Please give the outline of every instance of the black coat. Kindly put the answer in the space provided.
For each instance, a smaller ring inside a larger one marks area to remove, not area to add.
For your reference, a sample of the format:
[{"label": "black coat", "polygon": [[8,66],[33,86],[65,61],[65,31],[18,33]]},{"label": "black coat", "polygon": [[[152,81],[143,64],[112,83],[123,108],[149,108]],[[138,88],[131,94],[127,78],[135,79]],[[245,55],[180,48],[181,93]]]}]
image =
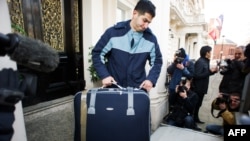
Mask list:
[{"label": "black coat", "polygon": [[168,120],[174,120],[178,125],[182,125],[184,120],[186,116],[190,115],[192,116],[194,112],[194,110],[199,98],[196,93],[190,90],[188,91],[187,92],[187,98],[183,99],[184,98],[180,97],[178,93],[175,93],[178,95],[174,106],[172,111],[169,115],[167,119]]},{"label": "black coat", "polygon": [[210,71],[210,60],[204,57],[200,57],[195,63],[195,68],[194,77],[192,83],[193,81],[192,85],[192,89],[199,95],[200,94],[206,94],[208,90],[209,80],[209,76],[215,74]]},{"label": "black coat", "polygon": [[228,61],[228,65],[226,71],[221,71],[221,73],[223,76],[223,77],[219,86],[219,92],[226,93],[241,93],[243,88],[245,78],[245,74],[243,72],[244,62],[242,61],[233,60],[229,62]]}]

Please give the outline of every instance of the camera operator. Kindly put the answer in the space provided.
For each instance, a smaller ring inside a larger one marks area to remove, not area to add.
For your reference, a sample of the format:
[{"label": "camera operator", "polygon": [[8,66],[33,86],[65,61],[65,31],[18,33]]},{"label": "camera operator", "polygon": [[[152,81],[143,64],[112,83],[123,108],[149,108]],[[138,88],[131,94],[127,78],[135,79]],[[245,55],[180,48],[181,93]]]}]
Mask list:
[{"label": "camera operator", "polygon": [[176,86],[180,84],[181,78],[182,76],[189,78],[187,79],[191,79],[193,77],[194,69],[194,64],[193,62],[189,60],[189,56],[188,56],[183,48],[181,48],[177,50],[174,56],[174,58],[173,63],[169,66],[167,68],[167,72],[170,76],[171,77],[170,80],[168,87],[169,95],[169,102],[170,112],[171,110],[171,109],[175,103],[176,99],[177,96],[175,92]]},{"label": "camera operator", "polygon": [[212,124],[208,124],[206,127],[206,132],[209,132],[218,135],[224,135],[224,131],[223,126],[226,125],[235,125],[236,123],[235,116],[234,112],[235,112],[239,111],[240,103],[240,93],[232,93],[228,94],[219,94],[219,96],[215,99],[213,101],[211,106],[212,109],[219,110],[219,112],[217,116],[214,116],[213,114],[213,110],[211,111],[213,116],[216,118],[221,117],[222,117],[223,121],[222,125]]},{"label": "camera operator", "polygon": [[196,93],[190,90],[191,84],[191,80],[189,80],[184,77],[181,82],[180,85],[177,85],[175,91],[176,95],[177,95],[175,104],[173,107],[172,111],[167,116],[164,120],[167,124],[179,127],[183,127],[200,131],[201,129],[197,127],[197,126],[193,118],[193,113],[198,100],[198,97]]},{"label": "camera operator", "polygon": [[226,59],[223,64],[226,64],[220,67],[221,69],[220,74],[223,75],[221,82],[219,86],[219,92],[222,93],[242,93],[245,77],[245,73],[243,73],[244,63],[243,61],[245,58],[243,54],[243,47],[240,46],[235,49],[234,59]]}]

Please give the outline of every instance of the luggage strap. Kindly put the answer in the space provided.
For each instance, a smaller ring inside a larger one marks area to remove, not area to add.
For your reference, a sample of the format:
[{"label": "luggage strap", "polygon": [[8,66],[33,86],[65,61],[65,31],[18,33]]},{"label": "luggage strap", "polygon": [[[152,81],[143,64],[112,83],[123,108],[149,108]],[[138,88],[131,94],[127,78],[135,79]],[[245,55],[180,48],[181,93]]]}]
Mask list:
[{"label": "luggage strap", "polygon": [[[135,115],[134,106],[133,104],[134,102],[133,88],[132,87],[128,87],[128,104],[127,113],[126,113],[128,116]],[[97,88],[93,88],[91,91],[90,103],[89,106],[88,110],[88,114],[95,114],[95,105],[96,97],[96,93],[98,89]]]},{"label": "luggage strap", "polygon": [[128,116],[135,115],[135,113],[133,103],[134,99],[133,101],[133,88],[132,87],[128,87],[128,105],[127,114]]},{"label": "luggage strap", "polygon": [[98,89],[97,88],[93,88],[91,91],[90,103],[89,106],[88,110],[88,114],[95,114],[95,105],[96,97],[96,93]]},{"label": "luggage strap", "polygon": [[80,121],[80,126],[81,124],[80,128],[81,126],[80,130],[81,136],[81,141],[86,141],[86,118],[87,120],[86,115],[86,111],[87,107],[86,102],[86,96],[83,92],[82,90],[81,97],[81,106]]}]

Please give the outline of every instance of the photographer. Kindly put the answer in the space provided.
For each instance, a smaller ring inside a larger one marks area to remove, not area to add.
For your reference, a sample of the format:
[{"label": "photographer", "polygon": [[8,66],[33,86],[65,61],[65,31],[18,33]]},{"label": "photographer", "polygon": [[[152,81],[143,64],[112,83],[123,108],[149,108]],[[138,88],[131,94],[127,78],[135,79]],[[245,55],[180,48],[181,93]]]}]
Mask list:
[{"label": "photographer", "polygon": [[221,70],[219,74],[223,75],[221,82],[219,86],[219,92],[222,93],[242,93],[243,85],[244,85],[245,73],[243,73],[244,63],[243,61],[245,58],[243,54],[243,50],[242,47],[237,47],[235,50],[234,59],[226,59],[223,64],[220,65]]},{"label": "photographer", "polygon": [[171,77],[170,80],[168,87],[169,95],[169,103],[170,111],[171,109],[175,103],[176,99],[177,96],[175,92],[176,86],[180,84],[181,78],[182,77],[186,77],[189,79],[191,79],[193,77],[194,69],[194,64],[193,62],[189,60],[189,56],[188,56],[183,48],[181,48],[177,50],[174,56],[174,60],[172,64],[167,68],[167,72],[170,76]]},{"label": "photographer", "polygon": [[175,105],[174,105],[172,110],[168,116],[164,119],[167,124],[179,127],[183,127],[191,129],[199,130],[200,131],[201,129],[197,127],[197,126],[193,118],[193,114],[198,98],[198,96],[194,92],[190,90],[191,82],[192,81],[185,78],[183,78],[179,86],[178,84],[175,90],[175,94],[177,95]]},{"label": "photographer", "polygon": [[234,125],[236,124],[234,111],[235,112],[237,112],[239,110],[240,104],[240,94],[238,93],[233,93],[229,94],[220,94],[212,103],[212,109],[219,110],[219,112],[217,116],[214,116],[213,114],[213,110],[211,111],[213,116],[216,118],[221,117],[222,117],[223,121],[222,125],[210,124],[207,125],[206,128],[207,131],[205,132],[209,132],[218,135],[224,135],[224,131],[223,126],[226,125]]}]

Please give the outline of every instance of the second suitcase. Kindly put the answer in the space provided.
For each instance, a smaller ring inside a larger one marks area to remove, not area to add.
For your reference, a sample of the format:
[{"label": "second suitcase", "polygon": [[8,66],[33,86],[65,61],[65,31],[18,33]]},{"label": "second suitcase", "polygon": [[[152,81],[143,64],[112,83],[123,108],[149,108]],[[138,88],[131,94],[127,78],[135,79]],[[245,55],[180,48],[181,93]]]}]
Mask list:
[{"label": "second suitcase", "polygon": [[150,141],[150,102],[148,94],[142,90],[139,90],[131,88],[126,88],[122,89],[118,88],[93,88],[88,91],[87,96],[87,111],[86,134],[86,141]]}]

